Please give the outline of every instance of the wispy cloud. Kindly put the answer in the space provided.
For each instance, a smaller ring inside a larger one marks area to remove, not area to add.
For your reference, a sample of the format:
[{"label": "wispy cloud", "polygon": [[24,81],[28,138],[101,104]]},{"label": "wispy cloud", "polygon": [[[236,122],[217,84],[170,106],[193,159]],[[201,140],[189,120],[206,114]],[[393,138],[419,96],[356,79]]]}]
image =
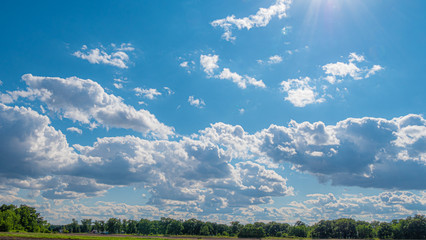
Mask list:
[{"label": "wispy cloud", "polygon": [[105,64],[110,65],[121,68],[128,68],[129,57],[126,52],[135,50],[129,43],[124,43],[118,48],[113,45],[114,48],[109,55],[105,50],[97,48],[89,50],[85,44],[80,50],[73,53],[73,55],[79,58],[84,59],[88,61],[93,64]]},{"label": "wispy cloud", "polygon": [[188,101],[190,105],[198,108],[205,108],[203,107],[207,104],[205,104],[204,100],[195,98],[194,96],[189,96]]},{"label": "wispy cloud", "polygon": [[82,134],[82,130],[78,128],[74,127],[71,127],[67,128],[67,131],[73,132],[77,133],[81,135]]},{"label": "wispy cloud", "polygon": [[136,93],[136,95],[142,97],[152,100],[157,96],[159,96],[163,94],[156,89],[152,89],[154,88],[147,89],[135,88],[134,90]]},{"label": "wispy cloud", "polygon": [[224,68],[221,73],[217,76],[218,78],[223,79],[231,80],[238,85],[239,88],[243,89],[247,88],[247,85],[251,85],[256,87],[265,88],[266,88],[266,86],[263,82],[262,80],[257,80],[254,78],[250,77],[246,75],[244,77],[235,72],[231,72],[229,68]]},{"label": "wispy cloud", "polygon": [[238,87],[242,89],[246,89],[248,84],[260,88],[266,88],[266,86],[262,80],[258,80],[252,77],[245,75],[243,76],[235,72],[231,72],[229,68],[223,68],[221,72],[217,75],[215,75],[215,70],[219,68],[217,64],[219,57],[218,55],[200,55],[200,62],[208,76],[209,77],[214,77],[214,78],[230,80],[238,85]]},{"label": "wispy cloud", "polygon": [[280,19],[286,16],[286,13],[290,6],[292,0],[277,0],[274,4],[267,8],[260,8],[256,14],[241,18],[236,18],[234,15],[228,16],[225,18],[216,20],[210,23],[215,27],[219,27],[223,28],[224,32],[222,36],[226,41],[231,41],[237,39],[232,35],[232,31],[235,27],[239,30],[244,28],[248,30],[254,27],[263,27],[267,26],[272,18],[276,16]]}]

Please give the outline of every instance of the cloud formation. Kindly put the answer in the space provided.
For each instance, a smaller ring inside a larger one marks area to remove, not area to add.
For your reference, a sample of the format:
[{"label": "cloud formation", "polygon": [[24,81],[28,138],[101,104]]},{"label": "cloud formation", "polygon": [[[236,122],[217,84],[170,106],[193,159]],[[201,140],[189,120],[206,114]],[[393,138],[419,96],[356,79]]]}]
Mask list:
[{"label": "cloud formation", "polygon": [[112,94],[107,94],[99,84],[89,79],[82,79],[75,77],[66,78],[34,76],[30,74],[25,74],[22,77],[28,87],[26,91],[18,91],[9,93],[15,100],[18,96],[28,98],[31,100],[37,99],[46,104],[49,110],[56,112],[62,116],[71,120],[93,125],[92,120],[106,127],[110,127],[130,129],[146,134],[151,134],[155,136],[163,138],[173,134],[173,129],[158,121],[156,117],[148,111],[143,109],[137,110],[133,107],[123,103],[122,99]]},{"label": "cloud formation", "polygon": [[215,69],[219,68],[219,66],[217,64],[219,57],[218,55],[214,55],[208,54],[210,55],[200,55],[200,63],[204,70],[204,73],[205,71],[210,78],[213,74]]},{"label": "cloud formation", "polygon": [[230,80],[238,85],[238,87],[242,89],[246,89],[248,84],[256,87],[265,88],[266,88],[266,86],[262,80],[257,80],[254,78],[246,75],[242,77],[239,73],[231,72],[229,68],[223,68],[223,69],[219,75],[214,75],[216,69],[220,68],[217,64],[219,57],[218,55],[201,55],[200,58],[200,62],[208,76],[209,77],[214,77],[214,78]]},{"label": "cloud formation", "polygon": [[78,157],[68,143],[65,136],[61,131],[58,131],[51,126],[48,117],[41,115],[29,108],[21,107],[10,107],[0,103],[0,152],[2,153],[0,157],[0,179],[7,178],[24,179],[28,177],[41,177],[51,173],[59,171],[69,166],[77,161]]},{"label": "cloud formation", "polygon": [[290,79],[281,82],[281,92],[287,93],[287,95],[284,99],[297,107],[304,107],[310,104],[325,102],[328,99],[333,99],[334,97],[331,91],[342,92],[338,87],[334,86],[343,83],[345,79],[351,79],[358,80],[368,78],[377,72],[384,69],[381,65],[373,65],[371,68],[367,66],[360,66],[359,64],[365,61],[365,57],[354,53],[350,53],[348,59],[348,63],[339,62],[335,63],[330,63],[322,66],[325,75],[321,76],[316,79],[311,79],[310,77],[306,77],[297,79]]},{"label": "cloud formation", "polygon": [[359,80],[364,78],[368,78],[384,68],[379,65],[375,65],[370,69],[367,67],[360,68],[355,64],[356,62],[360,63],[366,60],[365,59],[364,56],[354,53],[350,53],[348,63],[339,62],[335,63],[330,63],[323,66],[322,68],[327,75],[325,78],[331,85],[338,81],[337,77],[343,78],[349,76],[355,80]]},{"label": "cloud formation", "polygon": [[205,100],[195,98],[194,96],[189,96],[188,101],[191,106],[194,106],[198,108],[202,108],[206,105],[204,101]]},{"label": "cloud formation", "polygon": [[130,51],[134,51],[134,49],[130,43],[124,43],[119,47],[114,46],[116,45],[112,45],[114,48],[110,55],[105,50],[101,50],[97,48],[89,50],[85,44],[80,50],[73,53],[73,55],[79,58],[84,59],[88,61],[93,64],[103,64],[110,65],[121,68],[128,68],[129,57],[126,52]]},{"label": "cloud formation", "polygon": [[[266,220],[275,220],[284,210],[293,218],[302,218],[315,222],[318,216],[345,216],[359,211],[363,217],[374,212],[370,207],[383,205],[381,214],[385,215],[403,206],[409,213],[424,208],[424,195],[420,196],[407,192],[386,192],[377,197],[348,199],[331,195],[312,194],[304,203],[294,203],[281,209],[256,206],[273,203],[272,198],[293,195],[293,188],[287,185],[287,179],[268,167],[264,160],[269,159],[279,164],[291,163],[294,169],[317,176],[320,181],[329,181],[336,185],[368,187],[388,189],[423,189],[426,174],[426,121],[421,115],[409,115],[389,120],[376,118],[348,118],[332,126],[319,122],[311,123],[307,122],[299,123],[292,121],[287,127],[272,125],[268,128],[253,134],[246,133],[242,127],[221,123],[216,123],[188,137],[183,136],[177,140],[150,140],[132,136],[98,138],[92,145],[74,145],[70,148],[64,135],[50,126],[49,119],[28,108],[7,106],[0,103],[0,143],[2,155],[0,159],[0,184],[37,191],[46,199],[76,199],[103,195],[109,188],[121,186],[137,186],[145,188],[150,194],[147,208],[166,209],[184,213],[192,212],[199,216],[213,216],[217,214],[238,214],[249,219],[254,216]],[[311,209],[325,214],[307,214],[303,212]],[[19,201],[19,196],[7,194],[8,199]],[[269,217],[261,218],[265,212]]]},{"label": "cloud formation", "polygon": [[316,103],[320,103],[325,101],[323,97],[318,98],[318,94],[315,90],[315,87],[310,86],[311,79],[308,77],[297,79],[290,79],[286,81],[281,81],[281,91],[286,93],[289,95],[284,99],[290,102],[297,107],[304,107],[309,104]]},{"label": "cloud formation", "polygon": [[233,15],[227,17],[222,19],[218,19],[211,22],[212,27],[221,27],[224,31],[222,37],[227,41],[232,41],[237,38],[232,35],[232,31],[235,27],[239,30],[244,28],[248,30],[254,27],[264,27],[268,25],[272,18],[276,16],[280,19],[286,16],[286,13],[289,8],[292,1],[290,0],[277,0],[275,3],[267,8],[260,8],[256,14],[247,17],[241,18],[237,18]]},{"label": "cloud formation", "polygon": [[154,88],[147,89],[135,88],[134,91],[136,92],[136,96],[138,96],[146,98],[152,100],[157,96],[163,95],[156,89],[152,89]]},{"label": "cloud formation", "polygon": [[[313,123],[306,122],[302,123],[291,122],[288,128],[274,125],[261,132],[265,137],[261,150],[277,162],[290,162],[299,170],[308,172],[316,176],[322,181],[330,180],[332,184],[350,186],[371,187],[389,189],[424,189],[422,182],[426,181],[426,155],[426,131],[425,126],[426,122],[420,115],[408,115],[403,117],[388,120],[384,119],[367,117],[358,119],[350,118],[329,126],[321,122]],[[411,139],[408,142],[402,139]]]},{"label": "cloud formation", "polygon": [[224,68],[221,73],[217,77],[221,79],[225,79],[230,80],[238,85],[238,87],[242,89],[246,89],[248,84],[256,87],[265,88],[266,88],[266,86],[263,82],[262,80],[257,80],[254,78],[250,77],[246,75],[244,77],[235,72],[231,72],[229,68]]}]

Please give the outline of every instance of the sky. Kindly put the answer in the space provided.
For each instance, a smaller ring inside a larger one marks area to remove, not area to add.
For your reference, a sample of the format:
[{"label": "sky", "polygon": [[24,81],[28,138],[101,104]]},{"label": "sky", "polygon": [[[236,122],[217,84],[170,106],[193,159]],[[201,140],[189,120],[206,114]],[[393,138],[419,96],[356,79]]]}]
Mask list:
[{"label": "sky", "polygon": [[264,221],[315,223],[320,220],[348,217],[368,221],[376,220],[385,221],[426,213],[426,79],[424,74],[426,49],[426,1],[369,0],[361,1],[338,0],[250,0],[110,1],[2,1],[0,18],[0,204],[33,205],[51,224],[65,224],[76,218],[106,219],[113,217],[124,219],[194,218],[224,223]]}]

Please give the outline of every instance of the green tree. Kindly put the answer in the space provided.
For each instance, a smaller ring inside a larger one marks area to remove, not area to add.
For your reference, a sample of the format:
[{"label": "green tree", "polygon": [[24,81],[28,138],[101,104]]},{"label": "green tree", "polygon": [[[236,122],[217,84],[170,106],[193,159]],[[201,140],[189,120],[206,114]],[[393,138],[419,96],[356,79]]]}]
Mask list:
[{"label": "green tree", "polygon": [[206,236],[211,235],[210,230],[208,225],[204,225],[201,229],[200,231],[200,235]]},{"label": "green tree", "polygon": [[17,230],[19,227],[19,217],[13,210],[10,209],[0,212],[0,231],[4,232],[8,232],[13,230]]},{"label": "green tree", "polygon": [[415,217],[410,219],[408,222],[406,238],[411,239],[426,239],[426,220],[425,216],[419,215],[415,215]]},{"label": "green tree", "polygon": [[235,221],[231,222],[231,235],[235,236],[236,235],[242,230],[243,226],[243,225],[238,222],[238,221]]},{"label": "green tree", "polygon": [[295,226],[290,227],[289,234],[290,236],[303,237],[307,237],[308,233],[308,229],[305,223],[301,222],[302,221],[298,221],[293,225]]},{"label": "green tree", "polygon": [[121,220],[116,218],[110,218],[106,223],[106,231],[107,231],[112,234],[122,233],[121,232]]},{"label": "green tree", "polygon": [[356,228],[358,234],[358,238],[364,239],[367,238],[373,238],[374,236],[374,232],[372,226],[369,224],[359,224],[361,225],[357,225]]},{"label": "green tree", "polygon": [[392,238],[392,233],[393,233],[392,229],[391,224],[384,222],[382,223],[380,223],[380,224],[377,231],[377,236],[382,239],[388,239]]},{"label": "green tree", "polygon": [[334,226],[334,231],[335,233],[333,237],[341,238],[345,239],[352,238],[357,238],[356,226],[356,222],[352,219],[342,218],[336,220]]},{"label": "green tree", "polygon": [[137,230],[139,234],[145,235],[149,235],[151,232],[151,225],[152,227],[151,221],[150,221],[146,219],[141,219],[137,224]]},{"label": "green tree", "polygon": [[91,232],[92,228],[92,220],[90,219],[82,219],[81,222],[81,232]]},{"label": "green tree", "polygon": [[320,238],[324,239],[325,238],[329,238],[333,237],[334,223],[333,221],[325,220],[321,220],[321,221],[317,223],[313,226],[313,231],[312,229],[311,236],[314,238]]},{"label": "green tree", "polygon": [[95,220],[94,225],[94,229],[99,233],[104,232],[105,230],[105,222],[103,220],[97,221],[99,220]]},{"label": "green tree", "polygon": [[182,232],[184,228],[182,222],[183,221],[173,220],[167,225],[166,232],[166,234],[174,235],[178,235],[182,234]]},{"label": "green tree", "polygon": [[238,235],[239,238],[261,238],[265,236],[265,233],[263,228],[261,227],[256,227],[252,224],[246,224],[241,230]]}]

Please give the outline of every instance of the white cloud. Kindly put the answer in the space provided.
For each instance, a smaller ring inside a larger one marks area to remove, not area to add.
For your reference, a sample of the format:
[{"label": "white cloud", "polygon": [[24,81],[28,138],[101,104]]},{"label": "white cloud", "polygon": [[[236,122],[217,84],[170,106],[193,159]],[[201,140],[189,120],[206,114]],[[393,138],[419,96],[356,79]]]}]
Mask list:
[{"label": "white cloud", "polygon": [[74,127],[71,127],[67,128],[67,131],[73,132],[77,133],[81,135],[82,134],[82,130],[78,128]]},{"label": "white cloud", "polygon": [[[346,119],[334,125],[326,125],[321,122],[312,123],[291,121],[288,127],[272,125],[268,128],[251,135],[241,127],[222,123],[216,123],[188,137],[183,136],[177,140],[149,140],[131,136],[99,138],[91,146],[73,145],[78,153],[69,147],[64,135],[49,125],[49,119],[27,108],[11,107],[0,105],[0,132],[1,149],[0,166],[0,183],[20,188],[40,190],[43,197],[50,199],[70,199],[100,196],[113,186],[139,186],[146,189],[150,196],[146,208],[153,209],[159,214],[164,210],[181,212],[183,217],[191,211],[193,217],[220,214],[234,214],[244,218],[277,219],[285,215],[294,220],[301,216],[307,220],[325,216],[347,216],[344,214],[364,214],[374,212],[369,206],[381,207],[380,214],[388,214],[401,206],[411,214],[425,205],[424,195],[417,196],[407,192],[388,192],[375,197],[337,197],[333,195],[309,195],[305,203],[297,203],[278,209],[256,205],[272,203],[272,198],[293,195],[293,188],[287,185],[287,180],[275,171],[264,166],[277,167],[269,161],[275,161],[275,165],[287,162],[294,164],[295,168],[318,177],[323,181],[332,180],[331,184],[392,189],[422,189],[426,171],[426,160],[421,157],[425,154],[426,122],[420,115],[409,115],[389,120],[372,118]],[[408,158],[398,158],[401,151],[407,151]],[[10,158],[15,159],[17,166],[10,165]],[[394,176],[400,176],[399,181],[393,181]],[[130,210],[121,215],[129,215]]]},{"label": "white cloud", "polygon": [[[324,69],[325,73],[330,75],[333,77],[339,76],[340,77],[345,77],[348,75],[355,79],[363,79],[359,77],[359,73],[361,70],[355,64],[351,62],[347,63],[338,62],[336,63],[330,63],[323,66],[323,71]],[[330,81],[329,81],[331,83],[335,83]]]},{"label": "white cloud", "polygon": [[105,64],[110,65],[121,68],[128,68],[129,57],[125,51],[132,51],[135,49],[128,43],[124,43],[118,48],[116,48],[109,54],[105,51],[98,48],[88,50],[86,45],[83,45],[81,51],[77,51],[72,54],[79,58],[87,60],[93,64]]},{"label": "white cloud", "polygon": [[33,101],[36,98],[45,103],[49,109],[56,112],[66,118],[87,124],[91,124],[92,119],[106,127],[110,127],[130,129],[146,134],[150,134],[164,138],[168,135],[173,135],[173,129],[159,122],[153,114],[146,110],[136,110],[134,107],[124,104],[121,98],[111,94],[107,94],[99,84],[91,80],[86,80],[75,77],[65,79],[56,77],[41,77],[27,74],[22,76],[29,88],[19,96],[26,97]]},{"label": "white cloud", "polygon": [[365,61],[365,60],[364,56],[360,55],[357,54],[353,52],[354,53],[350,53],[349,58],[349,62],[354,62],[352,61],[361,62]]},{"label": "white cloud", "polygon": [[219,57],[218,55],[214,55],[208,54],[210,55],[201,55],[200,58],[200,63],[202,66],[204,70],[210,77],[214,74],[214,70],[220,67],[217,64]]},{"label": "white cloud", "polygon": [[[370,76],[375,74],[378,71],[384,68],[379,65],[375,65],[370,69],[366,67],[360,68],[353,62],[359,63],[365,61],[364,56],[354,53],[350,53],[349,57],[349,62],[347,63],[340,62],[334,63],[330,63],[323,66],[322,68],[328,76],[323,79],[327,80],[330,84],[334,84],[337,80],[336,77],[341,77],[343,78],[349,76],[354,79],[357,80],[370,77]],[[365,77],[361,76],[366,73]]]},{"label": "white cloud", "polygon": [[168,87],[164,87],[165,92],[166,90],[167,95],[172,95],[175,93]]},{"label": "white cloud", "polygon": [[282,28],[282,33],[283,35],[287,35],[292,28],[291,26],[287,26]]},{"label": "white cloud", "polygon": [[120,83],[113,83],[113,86],[117,89],[122,89],[123,87],[124,86]]},{"label": "white cloud", "polygon": [[312,80],[308,77],[297,79],[290,79],[286,81],[281,82],[281,91],[286,93],[289,95],[284,99],[290,102],[297,107],[304,107],[309,104],[316,103],[320,103],[325,101],[325,99],[316,97],[319,93],[315,92],[315,87],[311,87],[309,83]]},{"label": "white cloud", "polygon": [[216,20],[210,23],[215,27],[219,27],[223,28],[224,32],[222,36],[226,41],[231,41],[236,39],[232,34],[232,29],[236,27],[239,30],[245,28],[249,30],[253,27],[264,27],[268,25],[272,17],[278,16],[279,19],[286,16],[286,13],[291,3],[291,0],[278,0],[268,8],[260,8],[256,14],[248,17],[241,18],[237,18],[233,15],[229,16],[225,18]]},{"label": "white cloud", "polygon": [[156,89],[152,89],[154,88],[147,89],[135,88],[134,90],[136,93],[136,95],[142,97],[152,100],[157,96],[163,95]]},{"label": "white cloud", "polygon": [[273,55],[275,56],[271,56],[268,61],[269,64],[276,64],[282,62],[282,57],[278,55]]},{"label": "white cloud", "polygon": [[204,100],[200,99],[193,98],[195,97],[193,96],[189,96],[188,101],[192,107],[193,106],[194,106],[198,108],[202,108],[206,105],[205,104]]},{"label": "white cloud", "polygon": [[217,76],[218,78],[223,79],[231,80],[238,85],[238,87],[244,89],[248,86],[246,85],[252,85],[256,87],[265,88],[266,86],[263,82],[262,80],[257,80],[254,78],[247,76],[248,75],[244,76],[244,77],[234,72],[231,72],[229,68],[224,68],[220,74],[220,75]]},{"label": "white cloud", "polygon": [[65,135],[50,126],[50,121],[48,117],[40,115],[29,108],[21,107],[11,107],[0,104],[0,148],[1,155],[0,160],[0,178],[11,178],[24,179],[30,177],[38,177],[47,175],[65,168],[73,164],[77,161],[78,156],[68,144]]},{"label": "white cloud", "polygon": [[[274,126],[263,132],[266,140],[260,150],[278,162],[289,162],[294,164],[296,168],[313,174],[323,181],[329,180],[334,184],[339,185],[382,188],[391,189],[421,189],[425,188],[419,183],[426,181],[426,153],[425,149],[426,129],[426,122],[420,115],[407,115],[407,116],[390,120],[366,117],[358,119],[350,118],[339,122],[335,125],[326,126],[321,122],[312,124],[291,122],[289,128]],[[399,176],[398,181],[394,181],[394,176]],[[407,122],[414,122],[406,127]]]},{"label": "white cloud", "polygon": [[266,62],[264,61],[259,59],[259,60],[256,61],[260,64],[266,63],[272,65],[270,64],[275,64],[279,63],[283,61],[281,56],[277,55],[276,55],[269,57],[267,61]]},{"label": "white cloud", "polygon": [[370,76],[375,74],[376,72],[385,69],[381,66],[379,65],[375,65],[369,70],[368,71],[365,77],[365,78],[369,78]]},{"label": "white cloud", "polygon": [[185,61],[181,63],[180,62],[180,66],[184,68],[188,67],[188,63],[189,62]]}]

